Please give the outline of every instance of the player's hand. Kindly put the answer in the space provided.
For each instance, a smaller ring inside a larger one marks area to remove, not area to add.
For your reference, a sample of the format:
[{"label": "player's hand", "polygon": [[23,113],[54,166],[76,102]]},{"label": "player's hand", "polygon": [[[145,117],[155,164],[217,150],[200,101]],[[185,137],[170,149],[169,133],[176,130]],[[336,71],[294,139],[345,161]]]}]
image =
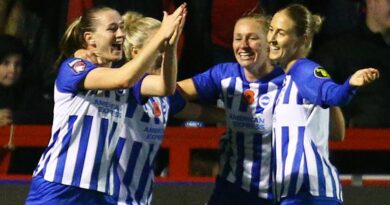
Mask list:
[{"label": "player's hand", "polygon": [[182,17],[180,22],[177,26],[173,34],[169,40],[168,46],[177,46],[179,40],[185,24],[188,11],[187,12],[187,8],[184,8],[182,12]]},{"label": "player's hand", "polygon": [[101,65],[106,63],[107,60],[113,60],[111,59],[115,57],[103,56],[101,56],[100,53],[95,50],[79,49],[74,53],[74,57],[77,58],[81,58],[89,61],[95,64]]},{"label": "player's hand", "polygon": [[380,74],[378,70],[374,68],[364,68],[366,69],[361,69],[355,72],[351,77],[349,83],[353,86],[359,87],[367,85],[371,83],[379,78]]},{"label": "player's hand", "polygon": [[0,127],[8,125],[12,123],[12,114],[11,110],[7,109],[0,109]]},{"label": "player's hand", "polygon": [[172,36],[179,26],[183,17],[183,12],[186,11],[186,7],[187,7],[186,3],[184,3],[178,7],[172,14],[168,15],[167,12],[164,11],[164,15],[161,26],[159,30],[159,31],[164,39],[168,40],[171,39]]}]

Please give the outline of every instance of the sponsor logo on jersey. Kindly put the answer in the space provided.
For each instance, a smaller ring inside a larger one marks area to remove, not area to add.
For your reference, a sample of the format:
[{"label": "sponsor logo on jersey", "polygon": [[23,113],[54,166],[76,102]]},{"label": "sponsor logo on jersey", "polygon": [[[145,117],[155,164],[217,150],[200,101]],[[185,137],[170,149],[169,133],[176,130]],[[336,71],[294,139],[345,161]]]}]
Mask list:
[{"label": "sponsor logo on jersey", "polygon": [[252,104],[254,102],[254,98],[255,94],[253,90],[248,89],[244,91],[244,98],[248,105],[249,103],[249,105]]},{"label": "sponsor logo on jersey", "polygon": [[121,106],[116,103],[112,102],[102,99],[96,98],[93,103],[97,108],[99,113],[103,116],[111,115],[114,117],[118,117],[122,116],[122,110]]},{"label": "sponsor logo on jersey", "polygon": [[162,139],[164,135],[164,128],[158,127],[146,127],[145,126],[144,131],[146,134],[146,140],[154,141],[156,142],[160,142]]},{"label": "sponsor logo on jersey", "polygon": [[228,121],[229,120],[232,126],[233,126],[236,128],[243,129],[247,129],[264,130],[265,128],[265,120],[263,116],[261,115],[257,117],[231,113],[230,112]]},{"label": "sponsor logo on jersey", "polygon": [[86,67],[86,64],[80,59],[76,59],[74,60],[68,64],[75,73],[78,74],[84,71]]},{"label": "sponsor logo on jersey", "polygon": [[330,78],[330,76],[327,71],[323,68],[322,67],[318,67],[314,69],[314,75],[318,78]]}]

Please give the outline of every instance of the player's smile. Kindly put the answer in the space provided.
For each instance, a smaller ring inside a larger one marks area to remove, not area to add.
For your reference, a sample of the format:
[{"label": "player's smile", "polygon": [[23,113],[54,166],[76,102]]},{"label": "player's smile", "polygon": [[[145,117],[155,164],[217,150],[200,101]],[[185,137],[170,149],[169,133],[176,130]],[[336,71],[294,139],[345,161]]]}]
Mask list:
[{"label": "player's smile", "polygon": [[238,52],[240,59],[245,60],[253,59],[255,55],[254,54],[253,52],[247,51],[241,51],[243,52]]},{"label": "player's smile", "polygon": [[246,68],[251,69],[255,68],[264,63],[267,56],[266,51],[263,46],[266,44],[264,35],[261,34],[261,25],[256,21],[252,19],[240,19],[237,23],[234,29],[233,44],[233,48],[236,59],[240,65]]},{"label": "player's smile", "polygon": [[267,40],[269,44],[269,59],[277,61],[284,67],[288,61],[293,56],[297,55],[298,45],[298,39],[294,32],[294,25],[295,25],[293,21],[287,17],[285,13],[281,12],[282,13],[276,13],[272,19],[267,36]]}]

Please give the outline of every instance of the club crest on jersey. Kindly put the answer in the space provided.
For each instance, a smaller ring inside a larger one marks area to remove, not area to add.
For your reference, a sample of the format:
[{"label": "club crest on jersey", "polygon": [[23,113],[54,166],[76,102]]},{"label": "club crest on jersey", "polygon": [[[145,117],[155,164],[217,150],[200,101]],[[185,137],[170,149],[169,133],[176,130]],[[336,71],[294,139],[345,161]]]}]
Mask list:
[{"label": "club crest on jersey", "polygon": [[69,63],[68,64],[75,73],[78,74],[84,71],[86,67],[86,64],[80,59],[76,59],[71,62]]},{"label": "club crest on jersey", "polygon": [[320,67],[316,67],[314,70],[314,75],[318,78],[330,78],[330,76],[326,70],[324,68]]},{"label": "club crest on jersey", "polygon": [[266,107],[270,102],[270,97],[266,95],[262,95],[259,100],[259,105],[262,107]]},{"label": "club crest on jersey", "polygon": [[158,103],[157,102],[153,102],[153,112],[156,117],[162,116],[161,115],[161,110]]},{"label": "club crest on jersey", "polygon": [[249,103],[249,105],[252,104],[254,102],[254,98],[255,94],[253,90],[248,89],[244,91],[244,98],[248,105]]}]

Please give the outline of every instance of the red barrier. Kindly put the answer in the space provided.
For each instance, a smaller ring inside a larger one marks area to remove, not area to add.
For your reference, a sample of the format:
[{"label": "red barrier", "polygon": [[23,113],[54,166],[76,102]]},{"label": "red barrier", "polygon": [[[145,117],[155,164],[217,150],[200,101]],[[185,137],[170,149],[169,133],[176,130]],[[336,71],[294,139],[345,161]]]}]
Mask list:
[{"label": "red barrier", "polygon": [[[167,127],[162,147],[169,150],[169,174],[166,178],[158,177],[157,180],[163,182],[167,181],[184,182],[214,182],[214,177],[199,177],[190,175],[190,153],[192,149],[217,149],[219,138],[225,132],[225,128],[197,128]],[[329,147],[333,150],[363,150],[386,151],[390,151],[390,129],[347,129],[345,141],[341,142],[331,142]],[[46,125],[16,125],[13,130],[14,138],[14,143],[16,147],[45,147],[49,141],[50,135],[50,126]],[[16,179],[25,180],[29,180],[31,176],[25,175],[9,175],[7,172],[9,165],[11,152],[3,146],[8,144],[11,128],[9,127],[0,127],[0,145],[2,146],[0,150],[0,179],[12,180]],[[386,177],[377,179],[368,178],[362,178],[363,185],[379,184],[386,185],[390,185],[390,178]],[[345,185],[352,184],[352,180],[344,177],[343,182]]]}]

